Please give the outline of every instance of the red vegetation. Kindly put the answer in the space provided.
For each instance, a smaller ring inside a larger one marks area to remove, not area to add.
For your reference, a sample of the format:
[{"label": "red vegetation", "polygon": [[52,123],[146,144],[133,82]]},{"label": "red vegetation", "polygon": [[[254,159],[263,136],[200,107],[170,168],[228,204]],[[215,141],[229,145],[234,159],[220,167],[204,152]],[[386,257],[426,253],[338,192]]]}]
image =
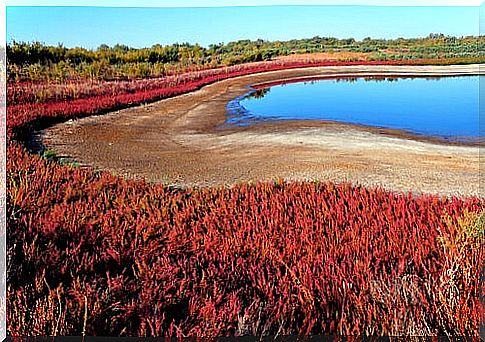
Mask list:
[{"label": "red vegetation", "polygon": [[[180,333],[193,336],[224,335],[233,333],[340,334],[472,334],[479,325],[479,271],[484,259],[478,248],[465,245],[447,246],[443,243],[455,243],[460,234],[456,221],[468,211],[477,212],[484,206],[480,199],[443,199],[396,194],[346,185],[299,183],[259,184],[253,187],[243,185],[232,188],[177,191],[80,169],[66,167],[25,154],[19,147],[9,148],[8,236],[10,260],[8,314],[9,331],[13,334],[55,334],[54,317],[59,320],[57,333],[81,335],[85,309],[87,313],[86,333],[96,335],[160,335]],[[460,311],[447,311],[448,302],[455,300]],[[456,286],[459,298],[448,296]],[[452,224],[446,224],[445,212],[452,218]],[[449,269],[453,271],[453,280],[448,282]],[[452,257],[458,250],[463,254]]]},{"label": "red vegetation", "polygon": [[[9,141],[7,162],[8,330],[11,335],[112,335],[145,336],[149,335],[204,336],[257,334],[430,335],[452,334],[477,336],[483,307],[478,298],[484,291],[479,285],[481,267],[485,261],[480,249],[483,227],[475,225],[477,214],[485,208],[485,200],[477,198],[461,199],[406,195],[342,184],[285,183],[242,185],[227,189],[175,190],[128,180],[105,173],[62,165],[28,153],[17,142]],[[29,129],[30,125],[99,112],[189,91],[219,79],[262,70],[240,68],[216,71],[198,79],[185,76],[168,86],[137,88],[134,93],[111,94],[99,92],[92,97],[42,103],[25,100],[18,105],[8,103],[9,129]]]},{"label": "red vegetation", "polygon": [[8,114],[7,129],[9,137],[14,129],[21,128],[31,130],[33,125],[39,124],[43,125],[70,118],[101,113],[177,95],[195,90],[205,85],[224,79],[261,72],[295,68],[323,66],[358,65],[387,65],[426,64],[427,61],[418,60],[413,62],[393,61],[380,62],[375,61],[336,62],[332,61],[292,62],[278,61],[246,64],[222,68],[192,72],[155,79],[150,79],[127,81],[112,81],[91,83],[87,81],[61,85],[24,83],[9,85],[7,91]]}]

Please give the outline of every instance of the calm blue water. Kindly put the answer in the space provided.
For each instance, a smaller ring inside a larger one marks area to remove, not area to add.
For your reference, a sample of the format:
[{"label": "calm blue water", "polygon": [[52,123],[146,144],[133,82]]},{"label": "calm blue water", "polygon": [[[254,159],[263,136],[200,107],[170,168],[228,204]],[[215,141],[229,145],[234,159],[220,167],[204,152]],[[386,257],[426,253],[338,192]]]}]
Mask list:
[{"label": "calm blue water", "polygon": [[342,80],[324,80],[277,85],[234,100],[228,104],[228,124],[245,125],[257,120],[286,120],[290,119],[307,120],[326,120],[371,126],[406,130],[419,134],[447,137],[479,137],[479,82],[484,76],[464,76],[462,77],[445,77],[436,79],[418,78],[397,78],[390,80],[375,80],[362,78]]}]

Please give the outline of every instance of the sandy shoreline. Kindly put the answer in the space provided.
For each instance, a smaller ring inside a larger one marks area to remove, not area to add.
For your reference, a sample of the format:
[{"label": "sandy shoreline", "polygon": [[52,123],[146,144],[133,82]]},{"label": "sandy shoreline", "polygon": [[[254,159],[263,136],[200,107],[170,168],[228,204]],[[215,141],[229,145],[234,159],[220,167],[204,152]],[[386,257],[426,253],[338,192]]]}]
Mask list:
[{"label": "sandy shoreline", "polygon": [[100,116],[90,117],[55,125],[42,132],[44,145],[61,156],[77,161],[81,164],[133,178],[144,178],[149,181],[181,186],[202,186],[229,185],[239,182],[276,179],[349,181],[368,186],[382,186],[390,190],[455,195],[479,195],[480,168],[479,147],[442,142],[436,139],[412,136],[399,131],[374,129],[342,124],[311,121],[294,121],[260,124],[247,127],[219,128],[226,118],[226,106],[229,101],[247,92],[248,85],[301,78],[318,78],[330,76],[430,76],[479,74],[479,65],[458,66],[368,66],[322,67],[276,71],[234,78],[209,85],[197,91],[143,106],[134,107]]}]

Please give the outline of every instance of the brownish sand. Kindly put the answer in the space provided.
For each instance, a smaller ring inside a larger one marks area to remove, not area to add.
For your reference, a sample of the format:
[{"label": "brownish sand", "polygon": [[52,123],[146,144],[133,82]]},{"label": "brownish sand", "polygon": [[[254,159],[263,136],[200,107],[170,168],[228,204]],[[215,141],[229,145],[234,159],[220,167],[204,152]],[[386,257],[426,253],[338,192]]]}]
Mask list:
[{"label": "brownish sand", "polygon": [[100,170],[106,170],[131,178],[144,178],[149,181],[181,186],[200,186],[229,185],[239,182],[282,179],[291,180],[317,180],[348,181],[369,186],[382,186],[390,190],[451,195],[479,195],[479,147],[448,143],[433,139],[417,138],[398,131],[374,129],[349,125],[314,121],[294,121],[255,125],[239,128],[218,128],[225,120],[227,102],[246,92],[248,85],[303,77],[385,75],[429,76],[479,74],[479,65],[464,66],[370,66],[324,67],[279,71],[246,76],[218,82],[191,93],[153,103],[107,114],[58,124],[42,132],[44,145],[59,155]]}]

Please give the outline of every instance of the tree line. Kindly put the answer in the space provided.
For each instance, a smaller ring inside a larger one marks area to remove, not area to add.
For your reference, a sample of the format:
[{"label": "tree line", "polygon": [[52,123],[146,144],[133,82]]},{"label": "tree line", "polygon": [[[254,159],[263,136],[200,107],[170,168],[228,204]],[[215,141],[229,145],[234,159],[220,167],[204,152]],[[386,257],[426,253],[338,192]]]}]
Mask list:
[{"label": "tree line", "polygon": [[202,69],[212,67],[233,65],[242,63],[264,61],[287,55],[307,53],[329,53],[340,52],[365,53],[368,60],[415,59],[424,58],[473,58],[482,57],[485,46],[485,36],[452,37],[441,34],[432,34],[424,38],[374,39],[369,37],[359,41],[352,38],[344,39],[317,36],[312,38],[283,41],[251,40],[242,40],[226,43],[212,44],[206,47],[197,44],[179,43],[163,46],[158,44],[145,48],[134,48],[121,44],[110,46],[103,44],[94,50],[81,47],[68,48],[62,45],[51,46],[38,42],[22,42],[12,41],[6,46],[7,60],[7,73],[9,81],[28,80],[55,80],[62,81],[72,78],[108,79],[119,77],[127,77],[132,78],[164,75],[190,69]]}]

